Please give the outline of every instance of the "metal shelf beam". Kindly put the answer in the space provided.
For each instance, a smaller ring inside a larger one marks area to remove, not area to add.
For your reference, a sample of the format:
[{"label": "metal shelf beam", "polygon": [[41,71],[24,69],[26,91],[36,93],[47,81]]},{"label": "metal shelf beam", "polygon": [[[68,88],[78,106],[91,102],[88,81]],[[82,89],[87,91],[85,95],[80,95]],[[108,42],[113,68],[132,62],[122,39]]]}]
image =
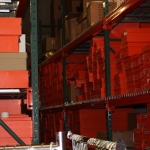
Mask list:
[{"label": "metal shelf beam", "polygon": [[51,62],[61,58],[62,56],[62,51],[63,53],[63,54],[67,54],[74,49],[78,48],[80,45],[89,40],[93,37],[104,31],[104,30],[110,28],[110,30],[112,26],[122,18],[134,9],[141,5],[144,2],[146,2],[146,0],[131,0],[133,1],[128,1],[122,5],[118,8],[113,11],[109,14],[104,17],[103,19],[104,20],[97,23],[91,27],[87,29],[87,30],[77,37],[72,41],[66,45],[61,49],[55,53],[56,54],[52,56],[46,60],[40,65],[43,65],[47,63],[47,62]]},{"label": "metal shelf beam", "polygon": [[150,103],[150,91],[142,91],[140,92],[133,93],[127,94],[114,96],[106,98],[95,99],[91,100],[87,100],[80,102],[73,103],[62,105],[48,107],[44,107],[39,110],[44,111],[48,111],[50,112],[57,111],[55,112],[64,110],[63,109],[64,106],[67,112],[68,111],[72,110],[79,109],[92,108],[90,109],[96,108],[105,109],[106,107],[106,103],[110,108],[114,108],[124,106],[130,106],[138,104],[143,104]]},{"label": "metal shelf beam", "polygon": [[104,18],[104,25],[106,26],[111,24],[112,25],[114,24],[119,20],[129,13],[144,2],[147,0],[130,0],[132,1],[128,1],[119,7],[120,8],[115,9],[109,14]]}]

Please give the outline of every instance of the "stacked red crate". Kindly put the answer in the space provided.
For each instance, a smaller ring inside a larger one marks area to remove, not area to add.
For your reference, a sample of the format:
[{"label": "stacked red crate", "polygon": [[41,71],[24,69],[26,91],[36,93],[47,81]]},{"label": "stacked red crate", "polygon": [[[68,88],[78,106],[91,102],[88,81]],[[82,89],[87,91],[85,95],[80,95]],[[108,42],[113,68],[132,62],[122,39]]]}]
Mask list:
[{"label": "stacked red crate", "polygon": [[[1,118],[2,121],[5,122],[5,123],[14,133],[20,137],[22,141],[27,144],[31,144],[32,138],[32,122],[31,118],[27,115],[15,114],[17,115],[10,114],[9,118]],[[18,145],[18,141],[17,143],[16,140],[11,137],[13,136],[9,135],[9,134],[6,130],[1,127],[0,128],[0,133],[1,131],[0,140],[0,145],[3,146],[6,144],[7,145]]]},{"label": "stacked red crate", "polygon": [[41,95],[42,102],[43,106],[50,106],[59,105],[63,103],[63,93],[62,72],[62,64],[61,60],[57,60],[59,61],[49,63],[46,65],[40,68],[40,70],[42,73],[40,77],[41,82],[40,85],[42,86],[41,89],[42,94]]},{"label": "stacked red crate", "polygon": [[[29,88],[29,75],[27,70],[25,69],[27,68],[26,63],[27,56],[26,52],[19,52],[22,51],[19,47],[19,40],[22,33],[21,22],[21,18],[0,18],[0,41],[1,39],[0,48],[0,60],[1,64],[0,73],[0,89],[19,89],[23,88],[25,89]],[[32,122],[31,118],[27,115],[22,115],[21,112],[21,100],[19,99],[9,99],[2,100],[1,98],[0,103],[0,113],[4,112],[8,112],[9,114],[9,118],[4,118],[1,116],[0,118],[19,138],[24,141],[25,144],[31,144],[32,142]],[[18,142],[10,135],[8,133],[1,125],[0,128],[0,144],[1,146],[8,145],[18,145]],[[12,65],[15,63],[17,65]],[[2,57],[5,56],[5,58]],[[12,64],[10,63],[13,62]]]},{"label": "stacked red crate", "polygon": [[[61,58],[60,59],[53,62],[48,62],[46,65],[42,66],[41,64],[40,69],[41,73],[42,71],[41,80],[41,84],[40,82],[41,88],[41,93],[43,90],[43,94],[41,94],[43,102],[42,103],[44,106],[49,107],[47,106],[61,105],[64,103],[63,98],[63,77],[62,75],[63,71],[62,67],[63,67]],[[84,64],[83,64],[85,57],[85,55],[73,54],[66,58],[67,65],[66,68],[66,73],[67,85],[75,84],[73,85],[75,85],[77,89],[82,87],[80,86],[85,82],[84,71]],[[80,95],[78,95],[77,100],[82,100],[82,96],[81,98]]]},{"label": "stacked red crate", "polygon": [[[150,40],[144,37],[145,38],[141,38],[145,35],[147,37],[149,37],[150,29],[146,28],[127,28],[123,33],[122,40],[122,44],[120,48],[120,51],[116,53],[115,60],[117,68],[116,81],[117,79],[117,77],[120,76],[120,80],[123,82],[122,86],[123,86],[120,91],[118,93],[115,87],[115,93],[117,94],[121,94],[134,92],[138,92],[144,89],[146,89],[148,88],[148,84],[146,79],[144,78],[149,78],[148,76],[143,78],[144,73],[143,75],[144,70],[147,74],[148,68],[148,59],[149,55],[148,51],[150,50],[141,50],[150,43]],[[123,90],[124,87],[126,87],[126,90]],[[145,60],[143,59],[144,57],[145,54]],[[146,65],[143,65],[143,61],[144,63]],[[123,74],[125,74],[124,75],[120,75]],[[125,77],[123,78],[122,76],[123,76]],[[120,73],[122,74],[118,74],[119,73]],[[145,82],[145,86],[144,84]]]},{"label": "stacked red crate", "polygon": [[[72,86],[72,87],[76,89],[72,90],[74,91],[70,90],[68,92],[68,101],[71,102],[78,102],[83,100],[83,96],[78,92],[81,88],[82,84],[85,83],[85,75],[84,66],[84,62],[86,55],[84,54],[73,54],[68,57],[67,58],[67,62],[68,64],[66,69],[67,79],[67,86],[68,88]],[[81,92],[83,92],[82,90]],[[74,97],[76,98],[73,98]]]},{"label": "stacked red crate", "polygon": [[[130,29],[126,29],[122,37],[122,44],[120,48],[120,42],[111,42],[110,45],[116,52],[115,54],[110,51],[111,85],[112,89],[111,90],[111,95],[116,95],[140,91],[149,87],[149,76],[148,78],[149,71],[148,66],[149,68],[149,54],[148,45],[145,49],[144,45],[145,47],[150,41],[149,39],[144,38],[140,40],[139,39],[142,35],[149,34],[149,29],[146,33],[147,28],[134,28]],[[91,46],[89,51],[89,55],[85,56],[86,55],[70,55],[67,59],[68,64],[66,69],[67,71],[67,84],[75,84],[76,88],[80,89],[80,93],[77,97],[77,101],[87,100],[105,97],[105,75],[104,42],[104,38],[93,38],[91,42]],[[45,91],[46,96],[47,106],[64,103],[61,101],[62,97],[62,64],[60,60],[59,65],[61,69],[57,69],[57,73],[54,68],[58,68],[58,62],[56,62],[48,68],[51,68],[51,73],[47,73],[48,80],[44,79],[43,82],[51,85],[47,85],[47,88],[50,89],[47,93]],[[60,93],[54,97],[54,92]],[[136,34],[136,38],[132,39]],[[143,78],[144,73],[146,76]]]},{"label": "stacked red crate", "polygon": [[137,149],[141,148],[141,150],[143,150],[149,147],[150,145],[150,114],[148,113],[144,113],[142,114],[138,114],[137,117],[137,127],[138,128],[134,129],[134,148]]},{"label": "stacked red crate", "polygon": [[42,116],[42,124],[40,124],[44,127],[42,131],[41,129],[41,142],[47,143],[47,144],[51,142],[51,141],[55,141],[56,139],[56,132],[63,131],[63,126],[62,122],[63,118],[62,117],[62,113],[53,113],[49,114],[47,113],[43,113]]},{"label": "stacked red crate", "polygon": [[150,45],[146,45],[148,46],[143,47],[142,51],[143,57],[143,64],[141,68],[141,77],[142,79],[141,78],[142,82],[142,87],[145,91],[146,90],[150,89],[150,68],[149,70],[150,66]]},{"label": "stacked red crate", "polygon": [[[12,53],[19,53],[19,39],[22,33],[21,30],[21,18],[0,18],[0,41],[1,39],[0,48],[0,53],[5,53],[6,55]],[[4,68],[0,70],[1,78],[1,84],[0,88],[28,88],[28,71],[26,70],[14,70],[16,69],[9,70],[7,69],[7,65],[6,68]],[[9,68],[11,68],[10,66]]]},{"label": "stacked red crate", "polygon": [[[106,94],[105,87],[105,62],[104,43],[104,39],[102,38],[93,38],[91,42],[91,46],[89,52],[89,54],[86,58],[84,66],[85,66],[85,82],[83,86],[82,84],[81,90],[86,92],[83,95],[83,100],[88,100],[92,99],[101,98],[105,97],[105,92]],[[114,76],[116,72],[115,57],[114,53],[110,52],[110,64],[111,82],[111,86],[114,87]],[[111,47],[116,51],[118,51],[119,46],[120,42],[113,42],[115,43],[111,43]],[[111,93],[114,95],[114,91],[112,87]],[[82,91],[81,95],[83,93]]]},{"label": "stacked red crate", "polygon": [[[79,110],[71,112],[69,112],[68,118],[68,122],[69,128],[73,133],[82,135],[90,137],[96,138],[98,132],[101,131],[107,131],[106,126],[106,112],[105,110],[93,109],[91,110],[85,109],[81,110]],[[128,119],[128,115],[129,113],[133,113],[133,109],[132,108],[130,109],[117,109],[113,112],[112,125],[113,131],[127,131],[129,130],[128,125],[129,124]],[[120,127],[120,122],[122,122],[122,124]],[[121,116],[119,115],[120,113],[121,115]]]},{"label": "stacked red crate", "polygon": [[[32,124],[31,117],[30,117],[27,115],[16,114],[16,115],[11,114],[9,118],[1,118],[2,121],[5,122],[6,125],[11,128],[12,131],[21,138],[22,141],[27,144],[31,144],[32,138]],[[6,144],[7,145],[16,145],[18,144],[15,139],[13,139],[11,135],[5,130],[4,130],[2,126],[0,126],[0,133],[1,131],[0,138],[0,145],[3,146]]]}]

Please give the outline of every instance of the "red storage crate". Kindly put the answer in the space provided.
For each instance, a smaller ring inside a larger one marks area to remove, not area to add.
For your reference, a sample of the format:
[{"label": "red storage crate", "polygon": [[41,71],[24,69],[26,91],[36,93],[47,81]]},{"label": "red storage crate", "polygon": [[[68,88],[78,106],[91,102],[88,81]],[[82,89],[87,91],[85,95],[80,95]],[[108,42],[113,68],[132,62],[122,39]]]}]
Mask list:
[{"label": "red storage crate", "polygon": [[28,84],[29,80],[28,82],[29,78],[28,71],[0,71],[0,81],[1,85],[0,83],[0,88],[28,88],[29,86],[29,82]]},{"label": "red storage crate", "polygon": [[139,47],[141,46],[131,46],[125,45],[121,47],[120,52],[120,57],[122,58],[126,57],[131,56],[138,53],[143,47],[144,46]]},{"label": "red storage crate", "polygon": [[0,20],[1,24],[0,22],[0,35],[21,35],[22,33],[22,19],[20,18],[12,18],[8,17],[10,18],[5,17],[1,17]]},{"label": "red storage crate", "polygon": [[[27,115],[21,115],[17,114],[19,115],[11,115],[7,118],[1,118],[2,121],[16,134],[19,138],[25,142],[25,144],[31,144],[32,142],[32,122],[31,117],[30,117]],[[0,127],[0,144],[1,146],[8,145],[18,145],[18,144],[6,130],[1,126]]]},{"label": "red storage crate", "polygon": [[2,100],[1,98],[0,103],[0,112],[5,112],[5,111],[10,113],[8,114],[21,114],[21,99],[15,99],[11,100],[13,99]]},{"label": "red storage crate", "polygon": [[144,150],[142,148],[142,144],[138,143],[134,143],[134,150]]},{"label": "red storage crate", "polygon": [[133,133],[134,137],[134,143],[141,144],[142,142],[143,137],[142,133],[142,129],[134,129]]},{"label": "red storage crate", "polygon": [[0,35],[0,42],[1,40],[0,47],[0,52],[19,52],[19,36],[15,35],[17,36],[4,36]]},{"label": "red storage crate", "polygon": [[[19,145],[19,144],[14,138],[10,137],[11,138],[7,137],[9,138],[5,137],[4,138],[0,138],[0,146],[4,146],[5,145],[10,146]],[[27,145],[31,145],[32,143],[32,138],[28,137],[30,138],[26,138],[24,137],[20,139]],[[10,145],[10,143],[11,143],[11,144]]]}]

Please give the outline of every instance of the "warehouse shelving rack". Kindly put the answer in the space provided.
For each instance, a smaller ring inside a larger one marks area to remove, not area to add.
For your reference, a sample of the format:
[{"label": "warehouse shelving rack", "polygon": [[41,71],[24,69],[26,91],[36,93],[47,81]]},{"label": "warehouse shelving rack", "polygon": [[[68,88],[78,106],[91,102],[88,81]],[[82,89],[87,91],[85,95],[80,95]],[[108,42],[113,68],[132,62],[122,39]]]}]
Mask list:
[{"label": "warehouse shelving rack", "polygon": [[[37,22],[36,24],[37,18],[37,1],[35,0],[31,0],[31,13],[32,31],[32,63],[32,91],[31,88],[26,88],[16,89],[20,91],[21,92],[14,93],[16,92],[11,92],[11,90],[10,89],[6,89],[6,92],[1,91],[0,98],[0,100],[15,99],[19,99],[23,100],[26,99],[27,101],[27,109],[31,110],[32,108],[32,99],[33,99],[33,142],[31,143],[35,144],[39,144],[39,118],[38,111],[39,113],[38,102],[38,81],[37,83],[38,77],[38,63],[36,62],[37,60]],[[24,146],[25,144],[7,124],[0,119],[0,126],[1,126],[17,141],[20,145]],[[19,5],[17,9],[15,10],[16,12],[16,17],[22,17],[25,10],[29,1],[25,0],[23,1],[19,0]],[[33,96],[33,98],[32,98],[31,98],[31,92]]]},{"label": "warehouse shelving rack", "polygon": [[[121,95],[115,96],[111,96],[110,89],[110,79],[109,74],[110,70],[109,51],[110,51],[109,44],[110,39],[109,38],[109,31],[116,26],[121,22],[145,22],[149,23],[150,21],[149,17],[150,13],[150,12],[148,12],[150,8],[150,0],[127,0],[126,2],[119,7],[112,11],[111,13],[107,14],[107,7],[106,8],[106,13],[107,15],[103,18],[104,19],[91,27],[84,32],[75,39],[69,43],[65,45],[65,42],[63,42],[63,48],[55,53],[54,55],[47,59],[41,64],[39,64],[44,66],[44,65],[60,58],[63,57],[63,68],[64,68],[66,64],[64,55],[65,57],[73,52],[79,53],[77,52],[83,52],[81,48],[88,45],[88,41],[93,37],[98,36],[102,36],[103,35],[105,39],[105,46],[106,76],[106,96],[105,98],[95,99],[87,101],[78,102],[71,104],[67,103],[66,99],[65,97],[64,104],[56,106],[46,107],[40,108],[41,113],[42,112],[48,112],[59,111],[76,109],[89,108],[102,108],[107,110],[107,125],[108,137],[107,135],[108,140],[112,140],[112,136],[111,111],[116,107],[134,105],[139,104],[143,104],[149,103],[150,93],[150,91],[143,91],[136,93],[132,93]],[[64,89],[64,93],[66,92],[65,73],[65,69],[64,69],[63,69]],[[62,5],[64,2],[64,0],[62,0]],[[146,10],[142,8],[144,8],[149,8]],[[104,1],[108,3],[108,0]]]}]

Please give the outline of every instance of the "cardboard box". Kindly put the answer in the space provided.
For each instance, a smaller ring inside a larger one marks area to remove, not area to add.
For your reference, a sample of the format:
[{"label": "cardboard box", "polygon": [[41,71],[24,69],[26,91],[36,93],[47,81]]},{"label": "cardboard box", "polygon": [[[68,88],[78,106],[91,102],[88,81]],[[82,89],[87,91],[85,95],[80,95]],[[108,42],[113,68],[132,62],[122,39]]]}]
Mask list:
[{"label": "cardboard box", "polygon": [[87,18],[87,12],[84,12],[82,13],[78,16],[76,20],[78,22],[76,23],[81,23],[83,20]]},{"label": "cardboard box", "polygon": [[[103,0],[83,0],[83,12],[87,12],[87,9],[91,2],[94,1],[100,1],[98,2],[102,1],[103,3]],[[115,1],[113,0],[109,0],[109,3],[113,3]]]},{"label": "cardboard box", "polygon": [[[109,6],[108,5],[109,13],[117,7],[117,2],[114,2],[113,0],[108,2],[110,3],[108,4]],[[103,3],[103,6],[105,10],[105,3]]]},{"label": "cardboard box", "polygon": [[6,99],[8,100],[2,99],[0,101],[0,113],[3,112],[9,112],[9,115],[16,114],[21,114],[21,99],[12,99],[14,100],[10,99]]},{"label": "cardboard box", "polygon": [[82,29],[82,23],[81,23],[77,25],[76,28],[76,36],[80,35],[81,34],[83,30]]},{"label": "cardboard box", "polygon": [[97,0],[83,0],[83,12],[87,12],[87,9],[91,1],[99,1]]},{"label": "cardboard box", "polygon": [[50,37],[46,37],[43,41],[42,45],[42,49],[44,53],[48,51],[54,50],[58,50],[57,38]]},{"label": "cardboard box", "polygon": [[19,36],[18,35],[14,36],[15,35],[11,36],[5,35],[0,35],[0,42],[1,40],[0,45],[0,52],[19,52]]},{"label": "cardboard box", "polygon": [[75,84],[69,84],[71,85],[67,85],[67,98],[69,103],[76,102],[76,96],[80,95],[79,94],[79,90],[80,89],[76,88]]},{"label": "cardboard box", "polygon": [[0,71],[0,81],[1,85],[0,83],[0,88],[28,88],[29,86],[29,78],[28,71],[24,71],[20,70],[21,71],[17,70],[19,71]]},{"label": "cardboard box", "polygon": [[[52,12],[51,10],[52,18],[56,21],[57,21],[62,18],[61,2],[61,1],[62,0],[52,0],[51,5],[52,3]],[[76,13],[77,11],[76,7],[79,7],[80,5],[80,0],[65,0],[65,13],[66,15],[71,12]]]},{"label": "cardboard box", "polygon": [[92,1],[89,6],[87,12],[88,25],[91,26],[98,22],[99,21],[101,21],[102,20],[104,16],[103,3],[104,2],[98,1]]},{"label": "cardboard box", "polygon": [[19,47],[19,52],[26,52],[26,36],[27,35],[23,34],[20,36]]},{"label": "cardboard box", "polygon": [[79,23],[76,27],[76,36],[80,35],[81,34],[88,28],[88,24],[87,19],[83,19],[85,20],[81,20],[83,21]]},{"label": "cardboard box", "polygon": [[8,17],[10,18],[4,17],[0,17],[0,35],[21,35],[22,31],[22,19],[20,18],[12,18]]},{"label": "cardboard box", "polygon": [[117,7],[117,3],[115,2],[109,2],[109,13],[115,9]]},{"label": "cardboard box", "polygon": [[118,7],[124,3],[126,1],[124,0],[114,0],[115,3],[116,1],[117,7]]},{"label": "cardboard box", "polygon": [[88,26],[88,22],[86,18],[84,21],[83,19],[82,26],[82,31],[83,33],[86,29],[87,31]]},{"label": "cardboard box", "polygon": [[75,29],[77,24],[76,19],[77,18],[73,18],[71,19],[65,20],[66,34],[66,38],[67,42],[69,42],[75,39],[76,37],[76,30]]},{"label": "cardboard box", "polygon": [[[133,131],[120,131],[116,132],[112,132],[112,141],[115,142],[119,140],[117,139],[119,139],[123,140],[127,148],[128,147],[133,147]],[[97,134],[97,138],[103,140],[107,140],[107,132],[98,132]]]},{"label": "cardboard box", "polygon": [[27,70],[27,53],[25,52],[21,52],[19,53],[0,53],[0,65],[1,63],[0,67],[0,70]]},{"label": "cardboard box", "polygon": [[62,29],[60,28],[58,28],[56,34],[57,39],[58,37],[58,49],[61,49],[62,47]]}]

